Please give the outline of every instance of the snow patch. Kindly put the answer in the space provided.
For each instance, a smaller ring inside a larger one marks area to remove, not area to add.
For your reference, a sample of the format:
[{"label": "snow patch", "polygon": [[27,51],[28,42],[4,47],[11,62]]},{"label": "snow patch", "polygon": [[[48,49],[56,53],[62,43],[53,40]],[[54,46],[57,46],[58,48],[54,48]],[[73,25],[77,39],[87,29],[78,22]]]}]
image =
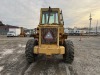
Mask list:
[{"label": "snow patch", "polygon": [[17,58],[13,58],[12,61],[17,61],[18,59]]},{"label": "snow patch", "polygon": [[0,66],[0,72],[3,70],[4,66]]},{"label": "snow patch", "polygon": [[2,58],[4,58],[0,56],[0,60]]},{"label": "snow patch", "polygon": [[8,75],[12,75],[9,73],[5,74]]},{"label": "snow patch", "polygon": [[12,54],[14,52],[12,51],[16,49],[4,49],[4,52],[2,52],[2,55]]},{"label": "snow patch", "polygon": [[25,53],[23,52],[25,51],[21,50],[16,53]]},{"label": "snow patch", "polygon": [[18,48],[19,47],[25,48],[26,46],[27,45],[18,44]]}]

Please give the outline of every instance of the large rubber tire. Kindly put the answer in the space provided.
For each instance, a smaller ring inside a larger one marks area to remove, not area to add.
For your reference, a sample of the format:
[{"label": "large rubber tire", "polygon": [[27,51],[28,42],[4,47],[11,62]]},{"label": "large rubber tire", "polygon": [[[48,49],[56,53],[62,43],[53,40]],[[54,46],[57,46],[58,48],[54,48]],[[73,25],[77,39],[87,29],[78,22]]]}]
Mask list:
[{"label": "large rubber tire", "polygon": [[26,59],[28,62],[29,63],[31,63],[36,60],[37,56],[37,54],[34,54],[34,46],[36,46],[38,44],[36,40],[32,39],[28,40],[28,41],[26,45],[25,51]]},{"label": "large rubber tire", "polygon": [[64,44],[65,50],[65,54],[63,54],[63,58],[66,63],[70,63],[71,64],[73,62],[74,58],[74,47],[73,42],[69,40],[65,40]]}]

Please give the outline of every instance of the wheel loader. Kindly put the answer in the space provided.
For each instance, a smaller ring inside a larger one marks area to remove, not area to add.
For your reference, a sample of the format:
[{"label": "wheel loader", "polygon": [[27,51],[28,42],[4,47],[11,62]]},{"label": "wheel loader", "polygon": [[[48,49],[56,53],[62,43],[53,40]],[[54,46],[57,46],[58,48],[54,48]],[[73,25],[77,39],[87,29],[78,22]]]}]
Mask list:
[{"label": "wheel loader", "polygon": [[39,54],[43,54],[47,56],[58,55],[60,55],[60,53],[63,57],[64,62],[71,63],[73,62],[74,58],[74,46],[72,41],[68,40],[67,41],[68,34],[64,33],[64,23],[62,11],[61,12],[59,8],[54,8],[48,7],[50,8],[41,8],[40,13],[40,21],[38,27],[36,29],[36,33],[33,35],[34,39],[27,40],[29,41],[27,42],[25,50],[26,60],[30,63],[35,62]]}]

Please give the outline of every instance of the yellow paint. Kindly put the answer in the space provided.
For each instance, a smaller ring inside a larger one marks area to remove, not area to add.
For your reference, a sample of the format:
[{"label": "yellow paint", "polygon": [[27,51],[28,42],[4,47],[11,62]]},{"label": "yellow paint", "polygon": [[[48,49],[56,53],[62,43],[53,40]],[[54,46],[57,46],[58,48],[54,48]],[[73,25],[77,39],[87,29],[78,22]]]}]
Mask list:
[{"label": "yellow paint", "polygon": [[[61,21],[60,14],[61,16],[61,12],[59,8],[52,8],[52,11],[57,11],[58,13],[58,18],[59,24],[55,25],[57,24],[50,24],[52,25],[48,24],[50,25],[46,24],[42,25],[42,11],[48,11],[48,8],[41,8],[40,15],[40,22],[37,28],[37,32],[39,35],[38,34],[39,38],[37,38],[38,40],[38,46],[35,46],[33,52],[36,54],[44,54],[48,55],[57,54],[64,54],[65,53],[65,49],[64,46],[63,46],[59,46],[62,44],[63,45],[64,39],[66,38],[63,37],[64,31],[64,25]],[[42,33],[41,28],[57,28],[58,32],[57,30],[57,43],[53,44],[42,44],[41,41],[41,36],[42,38],[41,31]]]},{"label": "yellow paint", "polygon": [[48,55],[57,54],[64,54],[65,52],[65,48],[63,46],[51,45],[41,45],[41,47],[37,46],[34,47],[34,53],[37,54],[44,54]]}]

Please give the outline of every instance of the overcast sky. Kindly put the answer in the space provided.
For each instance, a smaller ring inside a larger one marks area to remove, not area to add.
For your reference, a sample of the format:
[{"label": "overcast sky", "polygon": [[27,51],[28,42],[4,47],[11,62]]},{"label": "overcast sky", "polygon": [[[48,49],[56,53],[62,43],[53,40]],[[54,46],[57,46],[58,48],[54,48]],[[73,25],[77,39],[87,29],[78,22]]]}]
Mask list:
[{"label": "overcast sky", "polygon": [[91,12],[93,20],[92,21],[92,26],[95,26],[98,19],[99,22],[100,20],[100,0],[0,0],[0,19],[4,24],[8,24],[12,25],[21,26],[28,28],[33,28],[37,27],[38,23],[39,25],[40,8],[44,8],[42,7],[49,8],[47,7],[51,6],[51,8],[58,8],[62,9],[65,23],[65,27],[88,27],[89,25],[89,18],[90,12]]}]

